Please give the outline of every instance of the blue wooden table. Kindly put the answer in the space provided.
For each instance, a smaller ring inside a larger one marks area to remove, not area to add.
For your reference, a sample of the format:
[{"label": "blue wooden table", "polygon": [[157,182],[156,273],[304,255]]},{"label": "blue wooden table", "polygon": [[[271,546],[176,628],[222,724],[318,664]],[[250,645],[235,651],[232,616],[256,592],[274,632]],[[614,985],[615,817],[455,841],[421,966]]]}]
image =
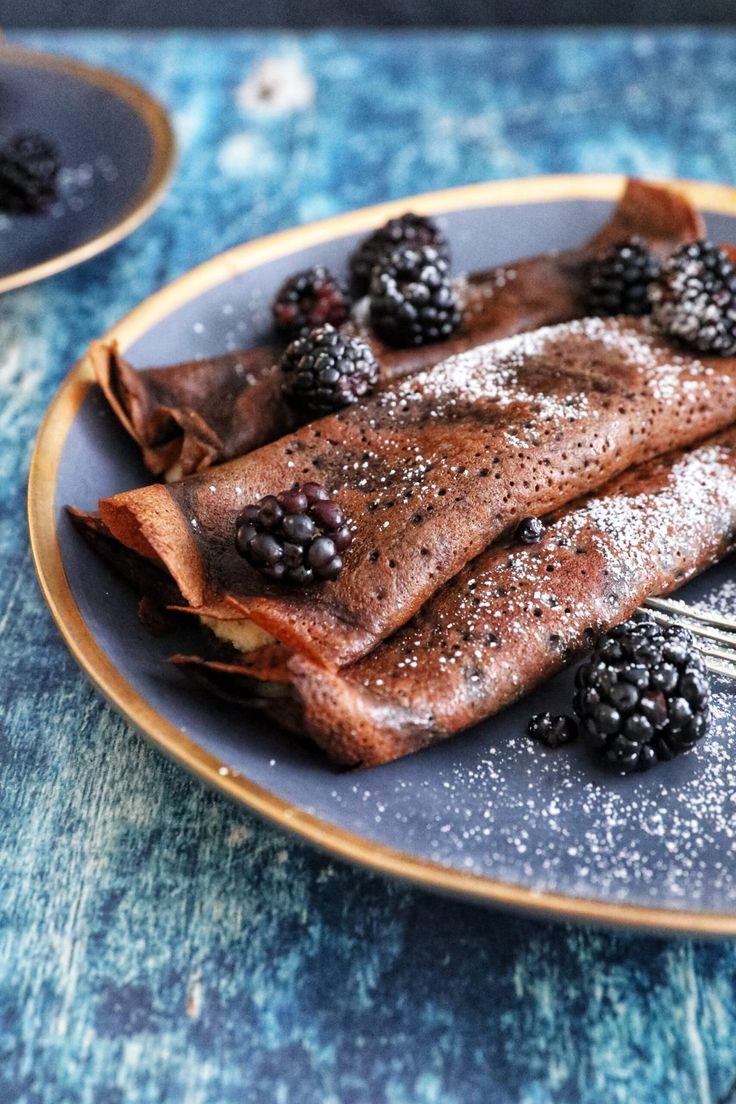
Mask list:
[{"label": "blue wooden table", "polygon": [[56,633],[34,582],[24,520],[25,483],[33,435],[55,387],[88,341],[149,293],[213,253],[249,237],[386,198],[494,177],[571,170],[604,170],[736,180],[736,33],[540,33],[376,35],[25,35],[21,41],[117,68],[144,83],[172,110],[182,158],[172,192],[153,219],[121,246],[85,266],[0,300],[0,1102],[12,1104],[542,1104],[549,1102],[707,1104],[736,1102],[736,948],[725,942],[668,941],[548,924],[444,901],[338,865],[211,795],[137,737],[87,685]]}]

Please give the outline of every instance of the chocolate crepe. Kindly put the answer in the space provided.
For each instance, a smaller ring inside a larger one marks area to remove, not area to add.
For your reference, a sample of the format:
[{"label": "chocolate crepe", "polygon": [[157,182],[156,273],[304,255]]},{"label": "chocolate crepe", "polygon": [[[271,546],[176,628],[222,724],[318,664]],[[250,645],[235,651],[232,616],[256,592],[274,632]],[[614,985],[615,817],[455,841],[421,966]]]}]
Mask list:
[{"label": "chocolate crepe", "polygon": [[[177,478],[243,454],[290,431],[300,420],[281,400],[279,374],[274,365],[282,351],[276,344],[161,368],[132,369],[114,343],[94,342],[89,351],[90,362],[103,391],[120,421],[142,448],[145,463],[154,474]],[[587,244],[577,249],[535,257],[474,274],[458,286],[464,306],[462,326],[457,336],[448,342],[409,350],[391,350],[370,334],[363,333],[377,354],[384,383],[431,366],[451,354],[502,337],[581,316],[586,313],[587,271],[591,258],[614,243],[636,234],[660,254],[667,254],[679,244],[703,236],[703,222],[684,198],[666,189],[631,180],[611,220]]]},{"label": "chocolate crepe", "polygon": [[586,649],[600,632],[627,618],[647,595],[667,593],[726,554],[736,539],[736,429],[691,450],[636,466],[597,492],[550,517],[541,543],[532,547],[508,540],[486,550],[429,600],[409,623],[365,657],[337,672],[329,672],[306,656],[292,656],[272,674],[264,666],[263,677],[289,680],[277,688],[287,700],[268,698],[269,683],[253,680],[253,664],[212,662],[196,657],[175,656],[175,661],[227,697],[259,705],[295,731],[309,735],[339,764],[369,766],[387,762],[443,739],[501,709],[559,670],[572,656]]},{"label": "chocolate crepe", "polygon": [[[133,550],[163,562],[189,605],[212,617],[245,617],[284,644],[326,666],[337,667],[358,659],[408,620],[437,589],[526,514],[544,514],[597,487],[635,463],[707,437],[736,420],[736,359],[691,357],[651,331],[645,319],[585,319],[543,329],[466,352],[377,394],[365,403],[326,417],[227,465],[174,484],[157,484],[102,500],[101,517],[114,537]],[[235,552],[235,520],[243,505],[306,479],[327,485],[357,528],[339,579],[299,590],[268,582]]]}]

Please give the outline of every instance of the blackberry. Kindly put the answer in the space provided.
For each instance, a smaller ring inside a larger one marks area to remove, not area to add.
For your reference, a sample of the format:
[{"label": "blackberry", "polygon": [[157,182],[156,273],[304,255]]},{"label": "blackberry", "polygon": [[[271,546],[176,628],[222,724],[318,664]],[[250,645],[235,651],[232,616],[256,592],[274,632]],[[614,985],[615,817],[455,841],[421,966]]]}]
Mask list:
[{"label": "blackberry", "polygon": [[532,715],[527,727],[527,734],[532,738],[537,740],[550,749],[555,749],[576,739],[578,732],[576,722],[572,717],[552,714],[547,712]]},{"label": "blackberry", "polygon": [[272,309],[275,327],[278,333],[290,340],[307,332],[312,328],[326,324],[340,326],[348,317],[349,305],[346,293],[335,277],[323,266],[315,266],[292,276],[283,283],[276,295]]},{"label": "blackberry", "polygon": [[589,662],[582,664],[576,675],[575,708],[584,737],[590,746],[599,751],[609,765],[625,773],[650,767],[658,760],[666,760],[691,749],[706,732],[709,713],[709,686],[702,657],[694,650],[692,635],[682,626],[658,626],[653,620],[639,618],[620,624],[599,640]]},{"label": "blackberry", "polygon": [[364,295],[368,292],[373,270],[383,265],[390,255],[402,246],[432,246],[443,259],[449,262],[450,257],[448,241],[434,220],[429,217],[407,213],[399,217],[391,219],[361,242],[350,258],[351,287],[356,296]]},{"label": "blackberry", "polygon": [[290,405],[313,414],[324,414],[354,403],[371,392],[378,381],[379,366],[369,346],[359,338],[339,333],[331,326],[327,325],[291,342],[281,359],[282,389]]},{"label": "blackberry", "polygon": [[0,209],[12,214],[24,213],[28,214],[43,213],[57,198],[57,182],[60,165],[57,151],[51,142],[35,132],[17,135],[0,148]]},{"label": "blackberry", "polygon": [[447,263],[432,246],[424,246],[419,248],[405,247],[393,253],[384,266],[374,271],[370,287],[370,319],[376,334],[388,344],[397,347],[417,346],[441,341],[450,337],[460,322],[460,313],[456,294],[449,279]]},{"label": "blackberry", "polygon": [[322,580],[334,580],[339,574],[343,565],[341,553],[351,544],[352,538],[344,513],[325,488],[316,483],[306,483],[278,494],[264,496],[258,503],[246,506],[237,518],[235,541],[237,552],[263,575],[272,580],[302,585]]},{"label": "blackberry", "polygon": [[659,276],[659,261],[639,238],[633,237],[612,246],[606,254],[592,262],[589,277],[589,307],[592,313],[598,315],[611,315],[622,314],[642,316],[651,312],[648,287]]},{"label": "blackberry", "polygon": [[516,530],[516,537],[522,544],[531,545],[540,542],[544,533],[544,524],[539,518],[531,516],[521,520]]},{"label": "blackberry", "polygon": [[660,276],[650,289],[654,319],[663,331],[700,351],[724,355],[736,355],[736,270],[724,250],[704,240],[682,246],[664,263]]}]

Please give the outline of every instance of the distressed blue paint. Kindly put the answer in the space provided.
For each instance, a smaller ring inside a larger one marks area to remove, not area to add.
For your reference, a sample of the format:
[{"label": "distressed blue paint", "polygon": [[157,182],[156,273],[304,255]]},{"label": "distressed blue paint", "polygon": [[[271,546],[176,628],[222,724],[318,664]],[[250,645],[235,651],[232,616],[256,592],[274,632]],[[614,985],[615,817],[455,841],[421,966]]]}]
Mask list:
[{"label": "distressed blue paint", "polygon": [[[334,864],[212,796],[146,746],[87,686],[56,634],[33,581],[23,519],[24,485],[33,434],[55,386],[87,341],[153,289],[225,246],[287,225],[404,193],[518,173],[570,170],[626,170],[729,180],[736,177],[736,34],[674,33],[278,36],[36,35],[23,39],[118,68],[145,83],[173,109],[183,160],[171,195],[148,225],[105,257],[0,301],[0,631],[2,638],[0,697],[0,1101],[24,1104],[277,1102],[281,1104],[525,1104],[660,1101],[686,1104],[736,1100],[736,952],[731,944],[655,940],[531,922],[443,901]],[[299,55],[317,85],[316,103],[287,114],[257,117],[236,106],[232,93],[255,63],[272,54]]]}]

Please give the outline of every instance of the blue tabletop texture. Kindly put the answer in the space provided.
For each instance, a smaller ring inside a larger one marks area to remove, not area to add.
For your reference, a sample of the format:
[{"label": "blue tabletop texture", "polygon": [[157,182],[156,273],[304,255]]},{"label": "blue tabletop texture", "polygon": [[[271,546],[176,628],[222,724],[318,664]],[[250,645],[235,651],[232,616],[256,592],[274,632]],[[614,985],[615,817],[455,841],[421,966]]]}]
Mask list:
[{"label": "blue tabletop texture", "polygon": [[[610,933],[504,914],[434,897],[336,863],[215,796],[151,748],[109,709],[81,675],[52,624],[34,580],[24,518],[25,485],[33,437],[50,396],[87,343],[148,294],[222,248],[278,229],[403,194],[500,177],[595,170],[736,181],[736,33],[678,32],[524,32],[360,34],[28,34],[21,41],[116,68],[151,89],[172,112],[181,160],[171,192],[151,221],[110,252],[72,271],[0,300],[0,1100],[4,1104],[441,1104],[728,1104],[736,1101],[736,949],[732,944]],[[259,95],[265,73],[272,94]]]}]

